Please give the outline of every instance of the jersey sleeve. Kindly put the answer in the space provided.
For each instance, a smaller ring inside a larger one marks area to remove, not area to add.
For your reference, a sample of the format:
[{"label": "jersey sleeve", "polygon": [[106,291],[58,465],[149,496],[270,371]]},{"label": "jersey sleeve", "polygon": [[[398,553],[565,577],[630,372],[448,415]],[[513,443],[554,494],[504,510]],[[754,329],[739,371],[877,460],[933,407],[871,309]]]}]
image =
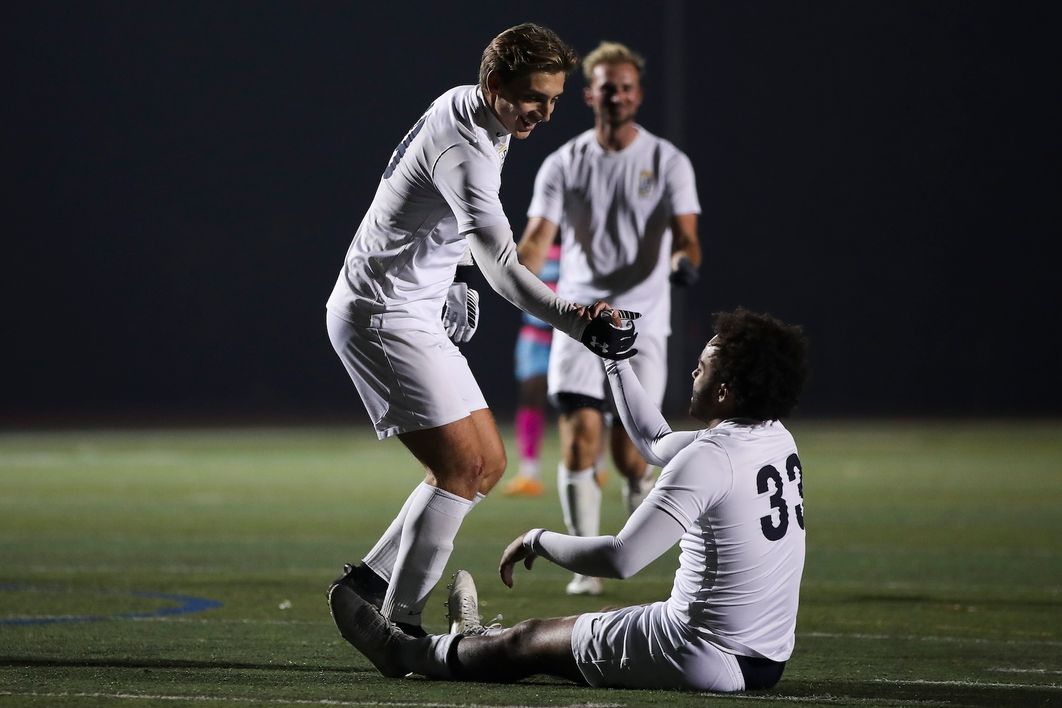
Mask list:
[{"label": "jersey sleeve", "polygon": [[729,456],[718,442],[703,438],[687,446],[663,469],[655,486],[643,502],[662,510],[670,515],[687,531],[710,508],[723,499],[730,491],[733,485],[733,471]]},{"label": "jersey sleeve", "polygon": [[535,181],[532,199],[527,212],[528,218],[542,217],[555,224],[560,224],[562,219],[564,202],[564,177],[558,153],[553,153],[544,161],[537,174]]},{"label": "jersey sleeve", "polygon": [[695,176],[692,165],[688,157],[681,152],[677,152],[669,162],[665,176],[667,192],[670,201],[671,213],[675,215],[688,214],[701,214],[701,209],[697,193]]},{"label": "jersey sleeve", "polygon": [[686,528],[677,523],[675,517],[659,508],[641,504],[631,515],[621,531],[615,536],[579,537],[535,529],[525,534],[525,548],[573,572],[597,577],[628,578],[638,572],[678,543]]},{"label": "jersey sleeve", "polygon": [[644,459],[652,465],[664,466],[679,452],[695,440],[698,432],[674,432],[660,412],[649,398],[628,361],[605,361],[605,369],[619,416],[626,432]]},{"label": "jersey sleeve", "polygon": [[436,187],[456,218],[458,234],[501,224],[509,225],[499,197],[501,182],[499,166],[487,157],[468,146],[456,145],[447,149],[436,161],[432,171],[432,178]]},{"label": "jersey sleeve", "polygon": [[548,323],[552,326],[574,338],[578,339],[588,323],[580,318],[577,306],[559,297],[518,260],[512,233],[507,223],[474,229],[466,233],[474,260],[490,286],[500,295],[524,311]]}]

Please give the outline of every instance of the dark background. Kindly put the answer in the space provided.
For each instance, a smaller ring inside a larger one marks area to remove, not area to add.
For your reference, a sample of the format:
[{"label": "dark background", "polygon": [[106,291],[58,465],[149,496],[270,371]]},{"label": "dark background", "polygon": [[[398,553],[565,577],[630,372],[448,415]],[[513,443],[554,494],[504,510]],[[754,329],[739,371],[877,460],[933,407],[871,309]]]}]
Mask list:
[{"label": "dark background", "polygon": [[[1057,285],[1060,186],[1059,25],[1055,2],[536,2],[519,9],[487,3],[214,2],[29,2],[2,10],[4,69],[4,333],[0,422],[15,426],[91,420],[358,418],[362,408],[324,333],[324,307],[349,241],[393,148],[431,100],[453,85],[475,82],[481,50],[496,32],[527,19],[551,26],[584,54],[602,38],[626,42],[649,59],[641,124],[686,149],[697,171],[705,261],[700,283],[687,293],[676,321],[669,412],[681,411],[691,364],[710,332],[709,313],[742,304],[804,325],[813,343],[813,375],[801,411],[812,416],[1062,415]],[[516,232],[521,232],[535,171],[547,153],[592,123],[575,73],[553,121],[510,149],[502,196]],[[491,293],[480,332],[465,350],[493,407],[504,416],[514,405],[511,356],[519,313]]]}]

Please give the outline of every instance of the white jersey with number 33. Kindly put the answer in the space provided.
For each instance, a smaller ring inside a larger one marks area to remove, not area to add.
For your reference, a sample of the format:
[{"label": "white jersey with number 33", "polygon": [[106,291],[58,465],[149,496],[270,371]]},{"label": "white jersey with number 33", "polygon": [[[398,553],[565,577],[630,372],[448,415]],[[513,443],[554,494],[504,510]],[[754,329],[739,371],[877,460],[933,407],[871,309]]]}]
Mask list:
[{"label": "white jersey with number 33", "polygon": [[680,541],[680,563],[667,608],[677,622],[692,627],[718,646],[744,656],[761,656],[779,661],[788,659],[793,648],[801,576],[805,557],[802,470],[793,437],[779,420],[752,424],[727,421],[700,433],[668,463],[652,493],[644,500],[673,516],[686,530]]}]

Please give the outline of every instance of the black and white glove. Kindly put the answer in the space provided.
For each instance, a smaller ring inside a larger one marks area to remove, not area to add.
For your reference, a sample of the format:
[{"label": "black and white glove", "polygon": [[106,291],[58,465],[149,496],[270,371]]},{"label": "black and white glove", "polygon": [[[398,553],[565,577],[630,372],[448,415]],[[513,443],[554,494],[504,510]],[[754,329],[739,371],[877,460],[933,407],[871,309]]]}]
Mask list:
[{"label": "black and white glove", "polygon": [[456,343],[463,343],[469,341],[475,332],[478,325],[479,303],[479,295],[476,290],[468,287],[466,283],[460,282],[455,282],[450,285],[442,310],[441,315],[445,331],[452,341]]},{"label": "black and white glove", "polygon": [[697,269],[687,257],[680,257],[675,269],[669,274],[669,280],[672,285],[683,287],[688,287],[696,283],[699,278],[699,273]]},{"label": "black and white glove", "polygon": [[618,327],[613,324],[612,320],[613,310],[604,310],[586,327],[581,337],[581,342],[594,353],[600,357],[613,360],[621,360],[629,358],[635,355],[638,351],[632,347],[637,337],[633,321],[639,317],[639,313],[622,310],[615,311],[623,321],[622,325]]}]

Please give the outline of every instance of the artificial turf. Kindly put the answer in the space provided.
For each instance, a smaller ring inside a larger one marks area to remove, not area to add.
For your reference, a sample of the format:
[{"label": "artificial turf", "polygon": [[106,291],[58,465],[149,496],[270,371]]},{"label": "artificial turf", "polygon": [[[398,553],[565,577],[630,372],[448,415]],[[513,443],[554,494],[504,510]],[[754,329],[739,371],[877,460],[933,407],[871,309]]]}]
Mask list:
[{"label": "artificial turf", "polygon": [[[544,677],[509,685],[383,679],[340,638],[329,617],[323,593],[344,562],[359,559],[390,520],[421,473],[397,440],[381,443],[365,427],[19,432],[0,433],[0,705],[405,705],[729,705],[789,703],[836,705],[1062,705],[1062,424],[1055,422],[795,421],[791,424],[804,462],[808,546],[795,653],[780,684],[770,692],[733,697],[658,691],[595,690]],[[551,472],[557,460],[556,438],[549,436],[543,454],[547,491],[540,499],[511,499],[496,492],[466,519],[448,569],[467,568],[477,577],[485,619],[500,613],[505,623],[662,599],[668,592],[678,552],[672,551],[630,580],[609,582],[599,599],[563,595],[568,572],[540,561],[531,573],[519,568],[515,591],[496,580],[497,557],[508,541],[531,526],[563,528]],[[624,521],[618,483],[613,475],[606,487],[603,529],[615,532]],[[429,630],[444,628],[443,590],[435,591],[426,617]]]}]

